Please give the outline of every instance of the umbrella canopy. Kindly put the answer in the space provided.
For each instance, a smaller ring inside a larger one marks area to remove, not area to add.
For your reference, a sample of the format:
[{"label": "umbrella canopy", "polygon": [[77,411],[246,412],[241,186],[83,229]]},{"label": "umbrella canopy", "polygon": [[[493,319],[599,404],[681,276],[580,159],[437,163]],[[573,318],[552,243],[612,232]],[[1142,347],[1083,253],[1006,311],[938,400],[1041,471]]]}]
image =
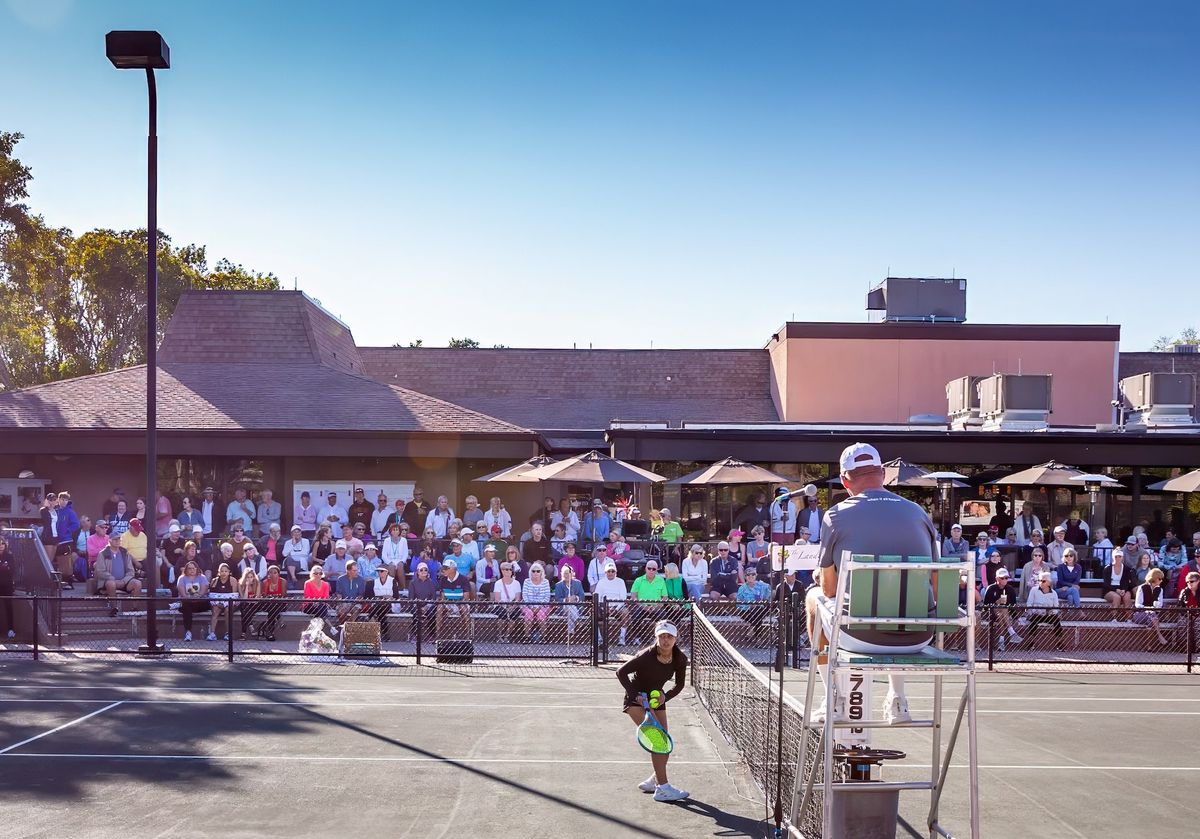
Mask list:
[{"label": "umbrella canopy", "polygon": [[667,481],[664,477],[611,457],[594,450],[587,453],[562,460],[526,473],[527,477],[537,480],[573,481],[580,483],[603,483],[612,482],[635,483],[657,483]]},{"label": "umbrella canopy", "polygon": [[[883,464],[884,472],[884,485],[891,487],[913,487],[938,488],[937,477],[929,477],[932,473],[921,467],[898,458]],[[969,484],[955,480],[950,484],[955,488],[968,488]]]},{"label": "umbrella canopy", "polygon": [[739,485],[744,484],[787,483],[788,479],[764,468],[731,457],[727,457],[704,468],[667,482],[673,485]]},{"label": "umbrella canopy", "polygon": [[472,482],[489,483],[537,483],[539,479],[527,477],[527,473],[533,470],[556,463],[556,459],[543,455],[539,455],[530,458],[520,463],[471,480]]},{"label": "umbrella canopy", "polygon": [[1083,471],[1074,467],[1051,461],[1046,463],[1011,474],[990,482],[997,485],[1030,486],[1056,486],[1069,487],[1078,491],[1081,483],[1071,479],[1085,475]]},{"label": "umbrella canopy", "polygon": [[1187,493],[1200,492],[1200,470],[1196,470],[1186,474],[1149,485],[1146,489],[1157,491]]}]

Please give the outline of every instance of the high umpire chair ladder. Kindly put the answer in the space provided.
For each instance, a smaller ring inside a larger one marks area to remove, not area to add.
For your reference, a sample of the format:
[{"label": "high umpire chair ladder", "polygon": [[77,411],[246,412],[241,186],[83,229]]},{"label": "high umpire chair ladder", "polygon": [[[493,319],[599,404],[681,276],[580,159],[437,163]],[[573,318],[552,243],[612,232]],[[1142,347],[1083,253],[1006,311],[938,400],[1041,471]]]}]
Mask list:
[{"label": "high umpire chair ladder", "polygon": [[[876,556],[844,552],[840,564],[827,657],[828,669],[824,684],[826,715],[822,724],[811,720],[817,673],[822,657],[815,653],[809,669],[804,712],[803,734],[798,749],[790,822],[792,835],[812,839],[800,826],[815,823],[817,800],[813,788],[820,789],[821,839],[850,839],[835,835],[832,817],[835,791],[929,790],[930,800],[927,822],[930,839],[956,839],[939,821],[939,803],[964,717],[967,725],[971,839],[980,838],[975,667],[975,598],[968,596],[965,615],[958,605],[961,574],[968,577],[968,593],[975,589],[975,564],[968,558]],[[930,729],[932,742],[931,776],[929,781],[899,782],[867,781],[834,781],[835,729],[884,729],[893,727]],[[933,706],[931,718],[891,724],[885,720],[868,718],[873,711],[864,708],[866,719],[839,719],[838,673],[862,670],[866,675],[898,673],[933,677]],[[933,628],[934,642],[919,652],[907,654],[861,654],[840,647],[844,628],[859,627],[912,632],[916,638]],[[942,693],[945,676],[965,676],[965,685],[952,731],[943,751]],[[965,631],[965,647],[962,656],[944,651],[944,635],[961,628]],[[931,618],[928,597],[931,585],[937,605]]]}]

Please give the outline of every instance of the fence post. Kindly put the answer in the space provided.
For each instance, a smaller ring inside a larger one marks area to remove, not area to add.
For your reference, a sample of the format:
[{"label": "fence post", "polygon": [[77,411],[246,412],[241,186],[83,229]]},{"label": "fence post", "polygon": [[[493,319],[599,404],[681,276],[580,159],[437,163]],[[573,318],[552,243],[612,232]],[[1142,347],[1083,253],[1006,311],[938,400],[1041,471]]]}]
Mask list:
[{"label": "fence post", "polygon": [[419,667],[422,662],[422,653],[423,605],[421,601],[416,601],[414,606],[413,623],[413,628],[415,633],[416,639],[415,651],[416,655],[416,663]]},{"label": "fence post", "polygon": [[985,606],[989,617],[987,637],[988,645],[988,671],[994,670],[995,635],[996,625],[996,612],[994,606]]},{"label": "fence post", "polygon": [[602,650],[603,663],[607,664],[609,660],[608,652],[610,643],[609,611],[608,600],[600,601],[602,611],[600,615]]},{"label": "fence post", "polygon": [[231,599],[225,601],[226,605],[226,625],[227,647],[227,654],[228,662],[232,663],[234,660],[234,624],[233,617],[235,600]]},{"label": "fence post", "polygon": [[32,600],[32,652],[34,661],[39,660],[39,599],[37,594],[35,593]]},{"label": "fence post", "polygon": [[[697,652],[695,644],[695,629],[696,619],[694,613],[689,623],[689,650],[690,654],[689,683],[694,689],[695,685],[696,662]],[[697,609],[699,604],[696,603]]]},{"label": "fence post", "polygon": [[1195,609],[1189,607],[1185,612],[1186,650],[1186,672],[1191,673],[1193,669],[1195,654]]},{"label": "fence post", "polygon": [[589,594],[591,610],[591,665],[596,668],[599,664],[598,621],[598,613],[597,609],[598,597],[594,591]]}]

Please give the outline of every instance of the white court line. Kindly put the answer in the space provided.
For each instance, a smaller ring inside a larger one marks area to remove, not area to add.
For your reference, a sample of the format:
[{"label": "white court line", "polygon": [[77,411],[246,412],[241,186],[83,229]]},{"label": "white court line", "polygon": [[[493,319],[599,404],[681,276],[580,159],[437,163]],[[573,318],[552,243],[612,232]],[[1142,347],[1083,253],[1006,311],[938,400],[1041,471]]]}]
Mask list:
[{"label": "white court line", "polygon": [[[317,707],[323,706],[344,707],[397,707],[473,709],[481,708],[481,703],[380,702],[308,701],[276,701],[269,698],[262,698],[254,700],[199,699],[132,699],[122,700],[114,704],[140,705],[181,704],[247,705],[262,707],[266,709],[283,706]],[[616,709],[616,705],[612,703],[586,705],[576,704],[557,704],[540,702],[527,704],[501,704],[488,702],[486,708],[491,709],[533,709],[538,708],[559,709]],[[99,700],[93,698],[61,699],[50,699],[0,698],[0,703],[41,704],[93,703]]]},{"label": "white court line", "polygon": [[[644,765],[645,760],[625,759],[514,758],[440,757],[284,755],[209,755],[163,754],[75,753],[10,753],[0,755],[9,758],[143,760],[176,761],[278,762],[423,763],[490,764],[544,764],[548,765],[569,764],[594,765]],[[985,770],[1043,771],[1099,771],[1200,772],[1200,766],[1080,765],[981,764],[979,768]],[[672,760],[671,765],[717,766],[726,765],[726,760]],[[927,764],[902,764],[890,770],[927,770],[932,767]],[[951,764],[952,769],[966,769],[966,764]]]},{"label": "white court line", "polygon": [[18,743],[12,745],[0,751],[0,755],[4,755],[14,751],[16,749],[27,744],[56,733],[100,714],[122,704],[122,701],[116,701],[102,708],[63,724],[55,728],[41,733]]},{"label": "white court line", "polygon": [[[1173,698],[1124,697],[1073,696],[1064,697],[1050,693],[1037,696],[1006,696],[1000,695],[978,696],[978,702],[1021,701],[1044,701],[1049,700],[1067,702],[1126,702],[1149,703],[1163,703],[1200,702],[1200,698]],[[908,698],[925,700],[932,699],[932,695],[916,695],[908,693]],[[949,699],[954,698],[954,691],[947,690],[944,695]],[[1186,686],[1190,689],[1194,686]]]},{"label": "white court line", "polygon": [[304,693],[340,693],[438,695],[516,695],[549,696],[612,695],[615,690],[589,691],[503,690],[413,690],[402,688],[388,689],[282,687],[184,687],[148,685],[144,686],[114,685],[75,685],[59,686],[37,685],[0,685],[0,690],[34,690],[52,692],[75,690],[87,690],[135,691],[141,693],[149,691],[160,691],[178,693],[209,692],[249,693],[283,692]]}]

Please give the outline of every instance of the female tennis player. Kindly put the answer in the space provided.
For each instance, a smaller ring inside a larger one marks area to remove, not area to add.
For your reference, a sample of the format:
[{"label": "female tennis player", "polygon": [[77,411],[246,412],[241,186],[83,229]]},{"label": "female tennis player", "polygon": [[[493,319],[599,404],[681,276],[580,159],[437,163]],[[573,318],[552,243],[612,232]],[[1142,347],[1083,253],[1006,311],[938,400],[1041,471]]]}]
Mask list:
[{"label": "female tennis player", "polygon": [[[649,711],[664,729],[668,729],[666,703],[681,692],[686,682],[688,658],[676,645],[677,629],[670,621],[662,620],[655,625],[655,644],[637,654],[618,669],[617,677],[625,690],[624,711],[637,726],[641,726],[647,712],[642,703],[642,695],[648,696],[656,690],[661,694],[657,708]],[[644,792],[653,792],[655,801],[670,802],[687,799],[690,793],[675,788],[668,782],[667,771],[668,755],[652,753],[651,757],[654,773],[637,786]],[[663,694],[666,682],[673,678],[674,686]]]}]

